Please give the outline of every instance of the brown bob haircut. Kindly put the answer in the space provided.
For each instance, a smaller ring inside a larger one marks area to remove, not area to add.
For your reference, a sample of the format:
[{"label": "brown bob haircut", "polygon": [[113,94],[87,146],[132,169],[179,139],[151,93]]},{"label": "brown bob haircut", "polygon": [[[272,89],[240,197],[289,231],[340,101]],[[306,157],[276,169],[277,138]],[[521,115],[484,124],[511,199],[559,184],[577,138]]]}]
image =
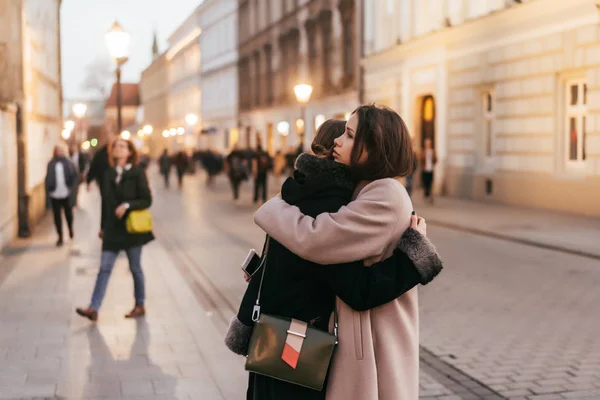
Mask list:
[{"label": "brown bob haircut", "polygon": [[[351,164],[357,179],[366,180],[373,180],[387,178],[403,177],[409,175],[413,170],[414,155],[411,137],[403,120],[396,112],[386,107],[377,105],[362,105],[352,112],[358,116],[358,123],[351,155]],[[359,164],[362,153],[366,149],[368,155],[367,159]]]},{"label": "brown bob haircut", "polygon": [[332,158],[334,144],[334,140],[343,135],[345,130],[345,121],[340,120],[330,119],[322,123],[319,127],[311,145],[311,150],[316,156],[324,158]]},{"label": "brown bob haircut", "polygon": [[117,138],[108,145],[109,162],[112,167],[116,166],[115,165],[115,161],[113,155],[113,147],[118,141],[122,141],[126,143],[131,154],[126,162],[133,165],[137,165],[139,157],[138,151],[133,143],[129,140],[124,139],[120,137]]}]

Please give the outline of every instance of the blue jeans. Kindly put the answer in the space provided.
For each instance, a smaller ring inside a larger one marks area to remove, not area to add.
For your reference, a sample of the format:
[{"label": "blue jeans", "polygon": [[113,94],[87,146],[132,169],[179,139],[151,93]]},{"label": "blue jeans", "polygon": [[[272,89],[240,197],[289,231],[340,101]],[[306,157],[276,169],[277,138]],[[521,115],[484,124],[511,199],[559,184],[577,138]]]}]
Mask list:
[{"label": "blue jeans", "polygon": [[[107,251],[102,251],[100,268],[93,293],[90,307],[98,312],[105,295],[109,279],[117,258],[119,252]],[[127,255],[131,272],[133,276],[134,286],[134,294],[136,306],[144,306],[145,292],[144,275],[141,266],[141,259],[142,247],[134,247],[126,250]]]}]

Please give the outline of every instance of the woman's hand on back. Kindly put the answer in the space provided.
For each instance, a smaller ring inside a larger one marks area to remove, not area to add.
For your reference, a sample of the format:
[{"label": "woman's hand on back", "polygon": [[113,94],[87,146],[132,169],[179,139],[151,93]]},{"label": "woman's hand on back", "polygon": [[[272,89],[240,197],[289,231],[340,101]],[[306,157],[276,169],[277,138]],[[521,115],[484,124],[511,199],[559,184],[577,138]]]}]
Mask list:
[{"label": "woman's hand on back", "polygon": [[411,217],[411,223],[410,227],[415,230],[422,234],[423,236],[427,236],[427,227],[426,220],[423,218],[419,217],[415,214],[414,213]]}]

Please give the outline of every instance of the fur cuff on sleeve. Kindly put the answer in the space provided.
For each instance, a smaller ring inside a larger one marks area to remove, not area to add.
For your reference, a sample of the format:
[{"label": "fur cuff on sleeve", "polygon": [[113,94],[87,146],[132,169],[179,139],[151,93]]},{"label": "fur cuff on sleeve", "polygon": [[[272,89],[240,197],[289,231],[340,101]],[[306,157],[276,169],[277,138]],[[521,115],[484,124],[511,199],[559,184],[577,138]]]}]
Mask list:
[{"label": "fur cuff on sleeve", "polygon": [[422,278],[420,283],[425,285],[433,280],[440,272],[443,268],[442,262],[434,245],[424,236],[410,227],[403,235],[398,245],[398,249],[406,254],[413,262]]},{"label": "fur cuff on sleeve", "polygon": [[227,332],[224,339],[226,346],[233,352],[239,355],[246,356],[248,353],[249,344],[253,329],[254,327],[245,325],[234,316],[231,321]]}]

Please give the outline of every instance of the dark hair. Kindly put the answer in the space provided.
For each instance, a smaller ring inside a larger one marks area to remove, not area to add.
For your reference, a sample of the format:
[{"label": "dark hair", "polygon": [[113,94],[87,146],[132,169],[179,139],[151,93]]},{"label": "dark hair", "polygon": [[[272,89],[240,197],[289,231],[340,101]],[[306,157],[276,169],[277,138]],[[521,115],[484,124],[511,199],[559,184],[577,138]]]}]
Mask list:
[{"label": "dark hair", "polygon": [[334,140],[343,135],[345,130],[345,121],[340,120],[330,119],[322,123],[319,127],[311,145],[311,149],[315,155],[325,158],[331,158],[334,146]]},{"label": "dark hair", "polygon": [[119,141],[124,141],[127,145],[130,152],[131,153],[126,162],[134,165],[138,165],[139,156],[138,152],[134,144],[129,140],[124,139],[120,137],[110,143],[109,147],[108,145],[109,161],[110,165],[113,167],[115,166],[115,162],[114,158],[112,154],[114,145]]},{"label": "dark hair", "polygon": [[[372,180],[407,176],[412,172],[414,155],[410,134],[402,118],[394,111],[386,107],[372,104],[360,106],[352,113],[357,115],[358,121],[354,144],[351,155],[351,164],[357,179],[366,180]],[[368,155],[365,162],[358,164],[365,148]]]}]

